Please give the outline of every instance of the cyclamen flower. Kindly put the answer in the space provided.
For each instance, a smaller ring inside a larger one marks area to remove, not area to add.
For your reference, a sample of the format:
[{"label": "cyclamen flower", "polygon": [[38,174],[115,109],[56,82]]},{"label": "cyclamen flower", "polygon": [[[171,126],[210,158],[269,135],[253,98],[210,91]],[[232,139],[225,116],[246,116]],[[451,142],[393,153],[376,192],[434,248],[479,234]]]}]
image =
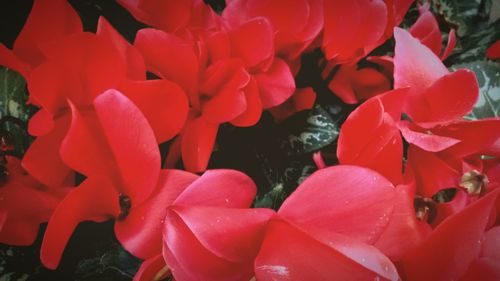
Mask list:
[{"label": "cyclamen flower", "polygon": [[214,145],[219,125],[228,122],[238,126],[252,126],[259,120],[263,109],[267,109],[282,103],[292,95],[295,89],[295,84],[288,65],[282,60],[274,57],[273,46],[273,30],[266,18],[255,18],[237,26],[232,26],[222,29],[210,30],[200,33],[195,29],[188,38],[181,37],[155,29],[144,29],[139,31],[134,44],[140,49],[150,70],[162,78],[174,81],[180,85],[188,95],[191,107],[189,118],[179,139],[170,154],[181,154],[186,169],[190,171],[205,171]]},{"label": "cyclamen flower", "polygon": [[[228,210],[221,208],[176,207],[172,205],[165,221],[165,241],[164,256],[169,267],[172,262],[174,278],[181,280],[223,280],[248,279],[252,277],[251,272],[247,271],[250,266],[254,266],[255,277],[259,280],[300,280],[307,278],[318,280],[331,278],[333,272],[344,280],[354,280],[380,278],[386,280],[399,280],[398,274],[391,261],[372,245],[379,245],[389,253],[401,256],[410,247],[420,242],[420,237],[408,244],[404,243],[399,244],[399,249],[387,247],[391,242],[407,239],[406,233],[416,233],[420,231],[416,224],[412,226],[413,204],[410,199],[410,193],[398,193],[392,184],[377,173],[364,168],[352,166],[337,166],[323,169],[310,176],[283,204],[279,211],[265,225],[266,230],[261,245],[254,237],[260,237],[265,220],[261,210]],[[245,271],[234,271],[234,263],[246,261]],[[251,223],[244,227],[234,219],[238,217],[244,218]],[[246,248],[234,256],[234,249]],[[180,242],[184,247],[178,247],[173,242]],[[245,245],[242,241],[251,241],[250,245]],[[241,272],[248,272],[245,276],[240,276]],[[255,247],[250,252],[247,246]],[[408,216],[407,210],[411,209],[412,213]],[[331,208],[333,203],[338,208]]]},{"label": "cyclamen flower", "polygon": [[32,176],[51,187],[58,187],[67,183],[68,178],[72,177],[71,170],[62,161],[59,156],[59,148],[69,126],[70,120],[70,110],[66,100],[71,99],[74,106],[80,109],[90,106],[94,98],[103,91],[109,88],[118,88],[142,108],[155,131],[158,142],[166,141],[176,135],[184,124],[187,113],[187,102],[182,89],[170,81],[146,81],[144,63],[138,51],[121,37],[105,19],[99,19],[97,35],[83,32],[73,34],[54,43],[58,45],[46,53],[46,61],[33,69],[27,81],[31,99],[36,100],[41,109],[30,119],[28,130],[30,134],[37,137],[24,156],[23,165]]}]

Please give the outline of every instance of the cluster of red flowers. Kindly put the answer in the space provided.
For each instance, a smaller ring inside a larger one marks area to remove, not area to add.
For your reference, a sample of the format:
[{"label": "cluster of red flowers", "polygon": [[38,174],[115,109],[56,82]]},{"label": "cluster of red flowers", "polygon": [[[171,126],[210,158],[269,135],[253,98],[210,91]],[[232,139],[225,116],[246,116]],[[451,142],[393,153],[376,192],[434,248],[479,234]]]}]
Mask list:
[{"label": "cluster of red flowers", "polygon": [[[115,235],[126,250],[145,261],[134,279],[156,281],[171,275],[177,280],[426,280],[500,280],[500,118],[472,121],[463,119],[477,101],[479,89],[474,73],[464,68],[450,73],[442,62],[456,45],[453,30],[444,51],[438,23],[426,4],[419,8],[420,16],[408,31],[398,27],[413,0],[273,0],[230,0],[220,16],[201,0],[123,0],[119,1],[136,18],[152,27],[140,30],[131,45],[102,17],[95,33],[83,32],[79,16],[65,0],[37,0],[11,51],[0,44],[0,64],[21,73],[27,81],[29,102],[40,109],[29,121],[28,132],[36,138],[22,159],[6,156],[7,180],[0,189],[0,243],[29,246],[36,238],[40,223],[49,221],[40,251],[43,265],[56,269],[68,241],[79,222],[114,220]],[[327,86],[346,103],[364,102],[343,123],[336,150],[340,165],[325,168],[320,156],[315,157],[320,169],[304,181],[277,211],[250,207],[257,191],[252,179],[235,170],[208,170],[200,176],[193,173],[206,171],[220,124],[227,123],[241,127],[254,126],[267,109],[278,121],[314,105],[316,95],[311,88],[296,89],[294,78],[301,67],[301,54],[320,48],[324,54],[324,78],[335,68],[336,74]],[[394,56],[366,56],[394,35],[395,43]],[[439,202],[434,195],[452,187],[457,192],[450,202]],[[163,170],[158,143],[172,140]],[[172,169],[181,157],[186,171]],[[74,187],[75,171],[86,178]],[[491,58],[498,57],[498,46],[487,52]],[[159,79],[146,80],[146,70],[155,74]],[[375,67],[357,65],[362,58]]]}]

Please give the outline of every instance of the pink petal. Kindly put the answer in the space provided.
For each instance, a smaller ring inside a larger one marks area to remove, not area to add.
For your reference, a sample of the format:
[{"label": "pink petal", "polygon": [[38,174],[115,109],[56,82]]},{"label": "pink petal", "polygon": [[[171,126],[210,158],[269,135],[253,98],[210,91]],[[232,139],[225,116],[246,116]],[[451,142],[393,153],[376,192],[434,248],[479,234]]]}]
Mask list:
[{"label": "pink petal", "polygon": [[164,237],[164,257],[174,276],[178,280],[249,280],[253,275],[253,262],[264,236],[266,223],[274,212],[268,209],[242,209],[203,207],[188,207],[176,206],[169,209],[165,222]]},{"label": "pink petal", "polygon": [[147,259],[161,253],[163,220],[166,214],[167,207],[171,205],[174,201],[191,183],[197,179],[197,175],[179,170],[162,170],[157,187],[155,191],[148,200],[137,206],[130,209],[129,214],[123,219],[115,221],[115,233],[117,238],[127,251],[140,258]]},{"label": "pink petal", "polygon": [[[407,280],[456,280],[464,274],[472,261],[478,257],[480,251],[481,245],[480,241],[483,234],[494,203],[498,196],[498,192],[492,192],[481,199],[471,204],[461,212],[450,217],[441,223],[424,242],[407,254],[402,261],[402,268]],[[440,254],[436,254],[436,249],[440,249]]]},{"label": "pink petal", "polygon": [[208,206],[230,208],[245,208],[250,206],[255,197],[257,188],[251,178],[241,172],[234,170],[222,170],[208,170],[188,187],[184,191],[174,202],[175,205],[193,205]]},{"label": "pink petal", "polygon": [[441,61],[433,52],[403,29],[395,27],[394,31],[394,35],[396,42],[394,61],[394,88],[412,87],[413,91],[417,92],[430,86],[437,80],[447,74],[448,74],[448,71]]},{"label": "pink petal", "polygon": [[265,238],[255,262],[255,276],[259,280],[331,280],[333,273],[336,280],[400,280],[397,272],[390,260],[373,247],[337,234],[332,234],[328,238],[324,237],[319,239],[294,226],[286,221],[277,219],[270,222]]},{"label": "pink petal", "polygon": [[80,222],[88,220],[100,222],[111,218],[118,215],[120,208],[118,201],[119,196],[116,190],[109,181],[98,179],[86,179],[82,184],[71,191],[57,207],[49,221],[42,244],[40,256],[42,264],[47,268],[54,269],[58,266],[65,247],[73,232],[76,227]]},{"label": "pink petal", "polygon": [[[316,232],[335,233],[343,234],[366,243],[373,243],[385,229],[393,213],[395,194],[394,186],[387,180],[379,174],[371,170],[355,166],[348,166],[340,165],[326,168],[317,171],[305,180],[285,201],[279,210],[278,214],[312,233]],[[337,208],[332,208],[332,204],[336,204]]]},{"label": "pink petal", "polygon": [[289,66],[281,59],[275,58],[273,63],[268,71],[254,75],[255,78],[259,87],[262,104],[265,109],[278,105],[286,101],[292,95],[295,90],[295,82],[292,74],[291,74]]},{"label": "pink petal", "polygon": [[446,60],[453,50],[456,45],[457,38],[456,37],[456,33],[454,29],[451,29],[448,35],[448,41],[444,51],[443,52],[441,56],[441,59],[442,61]]}]

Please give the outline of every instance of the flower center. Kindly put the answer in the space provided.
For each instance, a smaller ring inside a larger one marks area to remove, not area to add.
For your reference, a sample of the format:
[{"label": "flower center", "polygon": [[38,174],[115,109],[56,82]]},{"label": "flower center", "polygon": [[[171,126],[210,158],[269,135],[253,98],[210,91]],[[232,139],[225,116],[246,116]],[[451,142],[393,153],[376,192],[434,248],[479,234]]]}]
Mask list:
[{"label": "flower center", "polygon": [[489,181],[486,175],[483,174],[476,170],[472,170],[463,174],[459,186],[463,188],[471,195],[480,195],[484,194],[488,185]]},{"label": "flower center", "polygon": [[436,204],[431,198],[422,197],[420,196],[416,196],[414,200],[414,205],[416,216],[419,220],[424,221],[428,223],[432,223],[436,216],[437,215]]},{"label": "flower center", "polygon": [[128,215],[130,211],[131,206],[132,206],[130,197],[124,194],[120,194],[119,197],[120,214],[118,216],[118,220],[122,220],[126,218]]}]

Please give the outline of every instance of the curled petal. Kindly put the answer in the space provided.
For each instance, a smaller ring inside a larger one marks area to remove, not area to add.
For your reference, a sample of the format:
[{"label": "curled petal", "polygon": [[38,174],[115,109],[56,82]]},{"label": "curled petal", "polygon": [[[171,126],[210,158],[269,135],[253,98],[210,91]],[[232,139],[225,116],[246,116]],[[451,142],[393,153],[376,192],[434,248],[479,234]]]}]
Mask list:
[{"label": "curled petal", "polygon": [[268,71],[254,75],[258,85],[262,103],[264,109],[279,105],[287,100],[292,95],[295,90],[295,82],[288,65],[282,59],[275,58],[273,63]]},{"label": "curled petal", "polygon": [[443,136],[436,135],[431,132],[423,132],[423,130],[419,130],[418,126],[416,126],[406,121],[400,121],[397,125],[403,136],[408,143],[418,146],[420,148],[430,152],[436,152],[441,151],[450,147],[460,142],[460,140],[454,138]]},{"label": "curled petal", "polygon": [[250,206],[254,199],[257,189],[253,181],[248,176],[241,172],[234,170],[227,170],[221,169],[219,170],[211,170],[207,171],[187,188],[184,191],[174,202],[175,205],[193,205],[208,206],[230,208],[245,208]]}]

